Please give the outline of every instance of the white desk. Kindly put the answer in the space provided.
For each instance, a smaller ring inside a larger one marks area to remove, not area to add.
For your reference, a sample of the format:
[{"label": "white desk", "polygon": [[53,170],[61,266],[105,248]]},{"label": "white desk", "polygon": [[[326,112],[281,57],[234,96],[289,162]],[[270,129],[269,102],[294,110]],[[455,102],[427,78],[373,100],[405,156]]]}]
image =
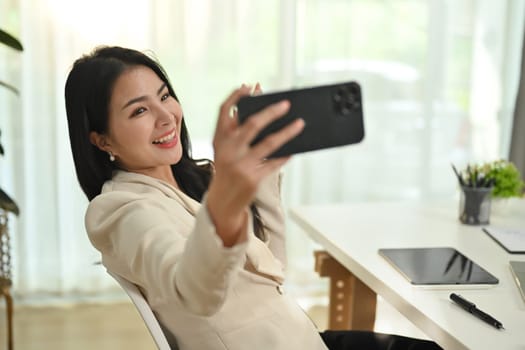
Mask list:
[{"label": "white desk", "polygon": [[[345,205],[296,207],[290,211],[291,218],[303,228],[308,235],[357,277],[409,319],[425,333],[445,349],[525,349],[525,305],[513,280],[508,264],[509,260],[525,260],[525,255],[509,254],[477,226],[462,225],[458,219],[457,203],[452,203],[447,207],[440,205],[425,205],[414,203],[362,203]],[[440,289],[427,289],[413,286],[385,260],[378,253],[378,248],[405,247],[426,247],[451,245],[497,277],[500,282],[494,287],[479,289],[466,288]],[[473,302],[482,310],[490,314],[503,323],[505,330],[498,330],[467,313],[449,300],[449,295],[452,291],[457,292]],[[491,215],[491,225],[525,227],[525,217],[511,217],[499,218]]]}]

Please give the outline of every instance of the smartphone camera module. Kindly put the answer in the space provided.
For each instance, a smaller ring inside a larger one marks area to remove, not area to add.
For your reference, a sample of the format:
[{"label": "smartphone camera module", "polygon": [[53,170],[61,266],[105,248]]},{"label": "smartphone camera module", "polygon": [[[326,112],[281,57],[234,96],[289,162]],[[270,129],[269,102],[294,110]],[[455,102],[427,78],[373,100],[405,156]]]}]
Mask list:
[{"label": "smartphone camera module", "polygon": [[346,116],[350,114],[354,110],[358,110],[360,107],[360,103],[359,92],[357,88],[351,85],[347,85],[338,88],[333,97],[334,106],[336,111],[341,115]]}]

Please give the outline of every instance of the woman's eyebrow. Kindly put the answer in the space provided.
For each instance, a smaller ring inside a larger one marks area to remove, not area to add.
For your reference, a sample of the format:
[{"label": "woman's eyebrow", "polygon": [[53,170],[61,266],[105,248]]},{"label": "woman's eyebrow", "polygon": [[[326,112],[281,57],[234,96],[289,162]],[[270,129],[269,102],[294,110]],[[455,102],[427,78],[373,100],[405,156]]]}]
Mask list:
[{"label": "woman's eyebrow", "polygon": [[[148,96],[140,96],[129,100],[122,108],[122,110],[134,103],[142,101],[148,98],[146,97]],[[160,95],[163,90],[167,85],[164,81],[157,91],[157,95]]]},{"label": "woman's eyebrow", "polygon": [[163,90],[163,89],[168,85],[164,82],[160,87],[157,92],[157,95],[160,95]]}]

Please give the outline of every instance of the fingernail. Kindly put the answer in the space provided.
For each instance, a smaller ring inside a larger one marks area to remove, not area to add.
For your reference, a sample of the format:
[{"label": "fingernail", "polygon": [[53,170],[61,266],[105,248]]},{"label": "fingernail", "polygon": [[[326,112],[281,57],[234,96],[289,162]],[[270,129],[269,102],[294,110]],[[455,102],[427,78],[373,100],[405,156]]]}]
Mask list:
[{"label": "fingernail", "polygon": [[283,111],[289,108],[290,102],[286,100],[279,102],[278,107],[279,110],[282,111]]}]

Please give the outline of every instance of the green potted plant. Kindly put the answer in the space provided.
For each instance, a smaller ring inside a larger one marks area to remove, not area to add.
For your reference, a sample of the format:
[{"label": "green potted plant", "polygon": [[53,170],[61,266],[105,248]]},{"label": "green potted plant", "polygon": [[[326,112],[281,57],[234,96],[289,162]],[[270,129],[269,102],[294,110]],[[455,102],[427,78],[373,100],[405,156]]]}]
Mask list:
[{"label": "green potted plant", "polygon": [[[15,201],[0,187],[0,208],[7,212],[11,212],[15,214],[15,215],[19,215],[19,209]],[[20,42],[14,37],[8,33],[1,29],[0,30],[0,44],[3,44],[15,50],[19,51],[23,51],[23,48]],[[13,86],[2,80],[0,80],[0,86],[8,90],[17,95],[18,95],[18,90]],[[4,155],[4,150],[2,145],[0,142],[0,155]]]},{"label": "green potted plant", "polygon": [[513,163],[505,160],[496,160],[498,161],[489,162],[484,164],[480,167],[480,171],[484,173],[486,177],[494,182],[494,186],[492,192],[492,198],[499,198],[522,197],[525,188],[525,184],[519,171]]}]

